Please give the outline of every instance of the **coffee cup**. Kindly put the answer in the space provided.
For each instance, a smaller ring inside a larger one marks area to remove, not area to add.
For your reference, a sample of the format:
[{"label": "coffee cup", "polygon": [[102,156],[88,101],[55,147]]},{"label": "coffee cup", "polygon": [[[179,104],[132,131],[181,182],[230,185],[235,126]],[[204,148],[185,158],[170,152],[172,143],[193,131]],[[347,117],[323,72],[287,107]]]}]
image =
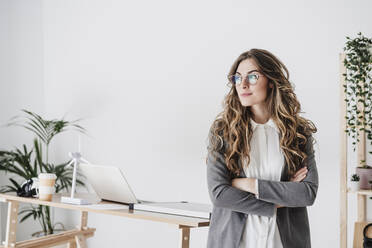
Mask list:
[{"label": "coffee cup", "polygon": [[39,179],[39,198],[40,200],[51,201],[52,199],[53,194],[55,193],[55,189],[54,187],[56,179],[56,175],[52,173],[40,173],[38,177]]}]

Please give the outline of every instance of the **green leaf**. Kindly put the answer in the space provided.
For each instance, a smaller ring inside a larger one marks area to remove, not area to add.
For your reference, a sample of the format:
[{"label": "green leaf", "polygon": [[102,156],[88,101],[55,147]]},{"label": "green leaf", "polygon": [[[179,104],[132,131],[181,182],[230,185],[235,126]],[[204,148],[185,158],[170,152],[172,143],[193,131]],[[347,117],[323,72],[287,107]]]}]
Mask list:
[{"label": "green leaf", "polygon": [[20,223],[21,223],[31,216],[33,216],[33,212],[27,214],[21,218]]},{"label": "green leaf", "polygon": [[20,186],[14,179],[10,178],[9,179],[15,187],[16,189],[20,189],[21,187]]}]

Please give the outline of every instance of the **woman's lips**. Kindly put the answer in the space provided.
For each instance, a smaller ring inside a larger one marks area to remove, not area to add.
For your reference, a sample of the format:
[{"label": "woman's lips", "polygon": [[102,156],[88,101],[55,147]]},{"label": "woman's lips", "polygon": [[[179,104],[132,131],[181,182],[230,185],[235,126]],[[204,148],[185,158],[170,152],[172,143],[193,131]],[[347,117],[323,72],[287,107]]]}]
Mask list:
[{"label": "woman's lips", "polygon": [[243,93],[245,94],[241,94],[241,96],[249,96],[253,94],[251,93]]}]

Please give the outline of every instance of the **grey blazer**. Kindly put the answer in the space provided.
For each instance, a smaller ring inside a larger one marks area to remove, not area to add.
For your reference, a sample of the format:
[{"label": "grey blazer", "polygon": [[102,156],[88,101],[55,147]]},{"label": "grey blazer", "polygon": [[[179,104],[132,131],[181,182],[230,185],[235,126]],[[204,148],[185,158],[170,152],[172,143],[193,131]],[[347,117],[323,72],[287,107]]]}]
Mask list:
[{"label": "grey blazer", "polygon": [[[314,155],[313,142],[313,137],[310,136],[305,147],[305,151],[307,155],[308,171],[307,176],[300,182],[290,182],[287,170],[287,162],[283,168],[280,181],[274,181],[258,179],[258,191],[259,199],[256,198],[254,194],[241,190],[231,186],[231,182],[234,177],[228,170],[226,166],[224,156],[219,152],[209,152],[207,159],[207,181],[209,194],[213,207],[210,223],[207,244],[207,248],[238,248],[247,216],[249,214],[273,217],[276,205],[286,206],[277,209],[277,223],[283,246],[283,248],[310,248],[311,244],[307,208],[313,204],[316,197],[318,186],[318,174]],[[242,168],[240,174],[237,178],[247,177]]]}]

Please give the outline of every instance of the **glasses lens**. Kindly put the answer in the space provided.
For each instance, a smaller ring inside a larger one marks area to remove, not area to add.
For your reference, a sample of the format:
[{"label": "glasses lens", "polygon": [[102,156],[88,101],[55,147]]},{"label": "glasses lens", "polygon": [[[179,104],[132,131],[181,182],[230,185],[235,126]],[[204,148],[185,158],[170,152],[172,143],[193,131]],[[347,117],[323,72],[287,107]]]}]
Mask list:
[{"label": "glasses lens", "polygon": [[233,83],[236,84],[240,84],[241,82],[241,76],[238,74],[233,75],[231,76],[232,80]]},{"label": "glasses lens", "polygon": [[258,77],[258,75],[254,74],[250,74],[249,76],[248,74],[248,79],[250,84],[254,84],[257,83]]},{"label": "glasses lens", "polygon": [[239,74],[234,74],[236,75],[231,75],[228,77],[230,82],[233,84],[240,84],[241,79]]}]

